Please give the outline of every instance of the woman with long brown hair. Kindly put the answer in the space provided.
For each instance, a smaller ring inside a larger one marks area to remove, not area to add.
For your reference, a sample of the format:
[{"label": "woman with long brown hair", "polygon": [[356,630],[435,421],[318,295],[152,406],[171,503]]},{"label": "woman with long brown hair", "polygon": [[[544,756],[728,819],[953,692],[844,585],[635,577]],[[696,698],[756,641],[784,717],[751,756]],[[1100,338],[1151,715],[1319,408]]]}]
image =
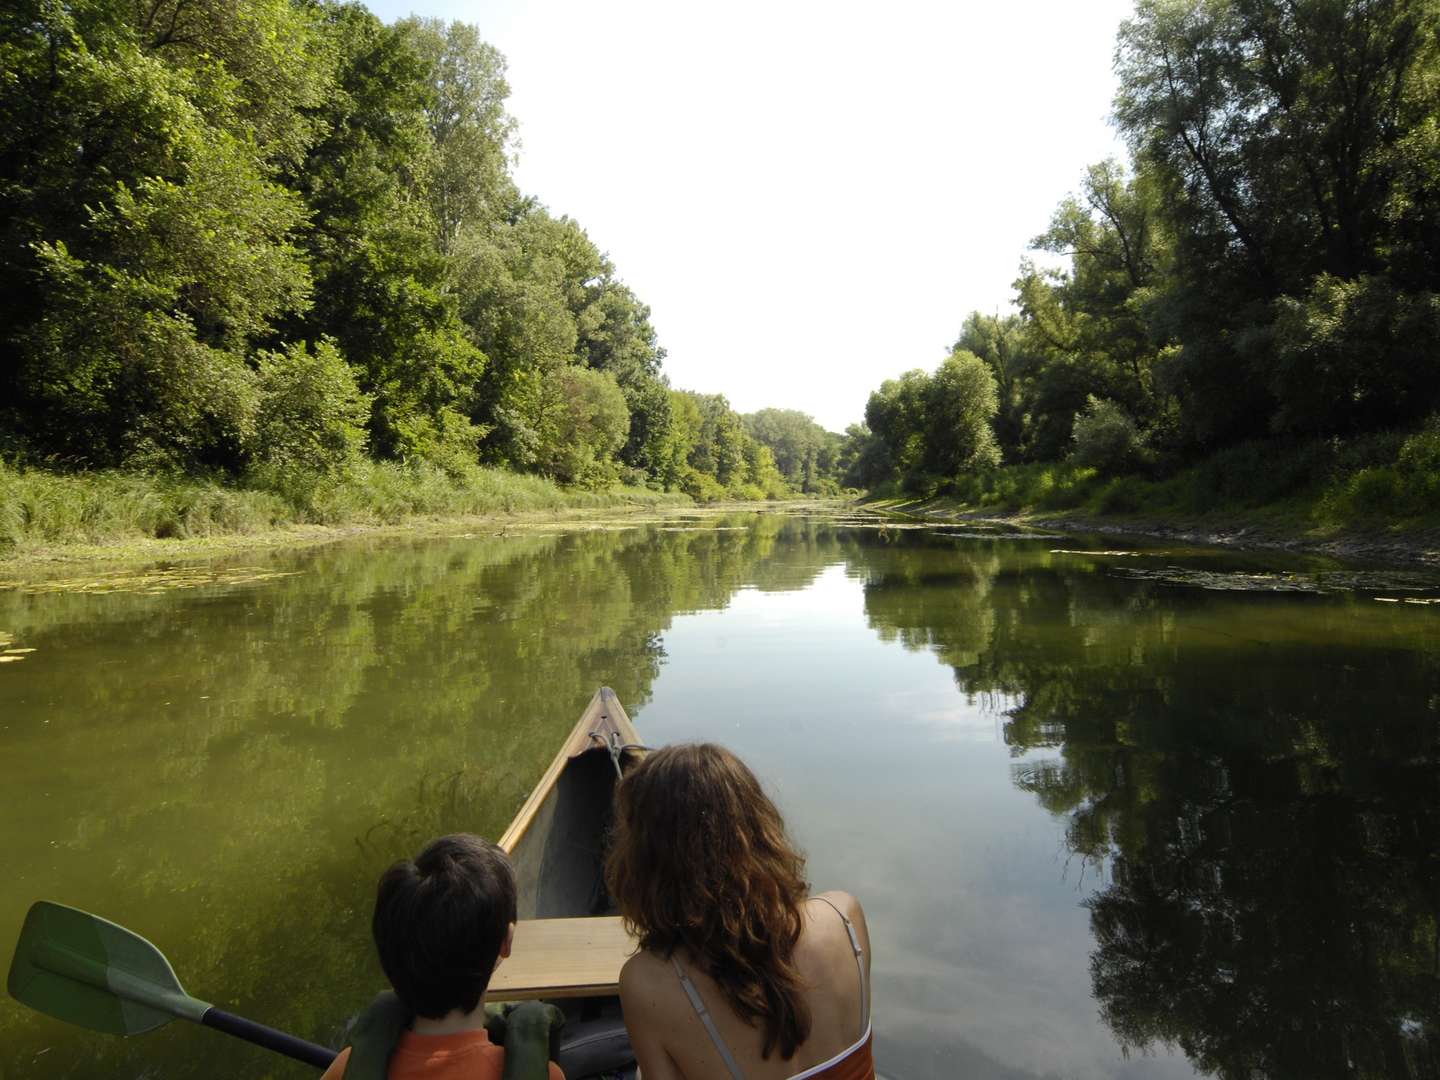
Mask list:
[{"label": "woman with long brown hair", "polygon": [[641,947],[622,969],[620,988],[626,1024],[645,1080],[872,1080],[874,1073],[869,1016],[869,939],[861,906],[843,891],[808,896],[804,860],[791,843],[779,813],[750,770],[729,751],[711,744],[669,746],[650,754],[624,777],[616,792],[616,827],[606,868],[608,887]]}]

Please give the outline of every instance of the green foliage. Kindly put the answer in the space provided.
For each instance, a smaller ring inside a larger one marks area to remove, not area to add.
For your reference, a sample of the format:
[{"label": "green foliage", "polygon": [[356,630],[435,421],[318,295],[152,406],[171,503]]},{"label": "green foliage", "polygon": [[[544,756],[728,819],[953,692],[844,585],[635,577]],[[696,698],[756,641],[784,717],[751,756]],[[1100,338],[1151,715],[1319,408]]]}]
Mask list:
[{"label": "green foliage", "polygon": [[[254,413],[246,352],[280,317],[305,307],[309,273],[291,241],[304,216],[301,201],[270,178],[269,158],[280,149],[259,140],[262,133],[284,126],[275,108],[245,101],[243,89],[296,74],[282,65],[307,62],[287,46],[246,52],[250,69],[237,85],[222,81],[219,54],[201,62],[170,47],[175,39],[147,44],[138,27],[41,2],[30,21],[5,20],[0,45],[10,77],[1,152],[5,242],[0,258],[0,324],[14,359],[0,378],[0,437],[23,450],[102,464],[137,460],[233,467]],[[279,17],[275,8],[258,8],[253,18]],[[222,108],[215,97],[219,83],[228,96]]]},{"label": "green foliage", "polygon": [[[1405,398],[1417,337],[1406,332],[1403,348],[1366,350],[1359,340],[1390,293],[1420,295],[1437,291],[1440,264],[1417,258],[1411,227],[1423,236],[1429,210],[1440,190],[1440,173],[1415,157],[1440,109],[1440,85],[1434,80],[1440,12],[1425,0],[1359,6],[1325,0],[1191,3],[1145,0],[1119,34],[1117,122],[1136,150],[1139,165],[1167,195],[1160,205],[1176,243],[1174,271],[1163,284],[1161,308],[1183,347],[1172,372],[1174,391],[1181,395],[1188,439],[1212,444],[1276,430],[1329,431],[1372,428],[1434,409],[1440,386],[1427,384],[1423,401]],[[1378,276],[1392,281],[1347,297],[1343,285]],[[1271,335],[1281,334],[1278,370],[1270,371]],[[1358,380],[1363,400],[1357,409],[1344,401]],[[1343,308],[1356,317],[1354,334],[1344,328]]]},{"label": "green foliage", "polygon": [[614,455],[626,444],[630,419],[624,396],[613,376],[605,372],[572,366],[561,369],[551,380],[552,402],[546,424],[546,437],[538,455],[542,470],[560,481],[594,487],[613,483],[618,477],[618,463]]},{"label": "green foliage", "polygon": [[[663,357],[647,308],[574,220],[554,216],[518,191],[510,174],[515,123],[506,110],[505,59],[469,25],[410,17],[389,27],[356,2],[169,0],[129,7],[100,0],[23,0],[0,26],[0,340],[13,359],[0,369],[0,451],[78,468],[133,466],[248,478],[311,508],[355,472],[364,454],[467,484],[481,461],[602,487],[623,476],[659,488],[702,487],[697,470],[725,492],[778,498],[788,486],[723,398],[695,396],[679,407],[660,370]],[[803,483],[820,491],[836,442],[824,437]]]},{"label": "green foliage", "polygon": [[299,524],[392,525],[418,519],[456,515],[554,511],[628,505],[673,505],[689,503],[683,495],[620,487],[602,491],[566,490],[548,479],[470,464],[461,476],[432,465],[362,460],[328,483],[267,486],[276,476],[262,470],[247,477],[247,486],[233,486],[171,474],[113,470],[66,474],[0,465],[0,551],[22,552],[58,544],[113,544],[136,540],[247,535]]},{"label": "green foliage", "polygon": [[1282,297],[1277,303],[1271,386],[1279,405],[1272,423],[1276,431],[1323,434],[1362,430],[1415,420],[1440,398],[1440,364],[1435,361],[1440,341],[1440,295],[1401,293],[1386,279],[1366,275],[1349,282],[1322,274],[1305,297]]},{"label": "green foliage", "polygon": [[1440,415],[1430,419],[1425,427],[1402,442],[1392,461],[1370,465],[1331,480],[1322,498],[1318,513],[1322,520],[1345,524],[1355,519],[1440,518]]},{"label": "green foliage", "polygon": [[335,481],[349,473],[363,459],[370,402],[357,388],[353,371],[331,341],[322,341],[311,351],[302,343],[290,346],[286,351],[262,353],[258,356],[257,386],[259,402],[255,426],[247,448],[255,475],[263,478],[261,486],[284,493],[294,502],[305,502],[304,489]]},{"label": "green foliage", "polygon": [[[878,483],[894,479],[906,490],[920,495],[952,487],[969,472],[992,468],[1000,463],[1000,451],[990,424],[998,409],[996,378],[984,360],[959,348],[931,376],[917,369],[885,383],[868,400],[865,414],[870,435],[858,430],[852,437],[852,476],[868,475]],[[881,471],[887,464],[890,470],[888,477]]]},{"label": "green foliage", "polygon": [[840,450],[837,456],[837,466],[841,483],[848,487],[863,490],[874,490],[880,488],[895,473],[894,464],[890,459],[887,446],[884,441],[873,434],[866,424],[851,424],[846,430]]},{"label": "green foliage", "polygon": [[988,366],[977,355],[958,349],[948,357],[930,378],[924,394],[925,451],[924,462],[926,469],[947,480],[968,472],[997,466],[1000,462],[1000,452],[990,425],[998,409],[996,381]]},{"label": "green foliage", "polygon": [[[1115,121],[1133,153],[1128,165],[1110,160],[1087,168],[1076,193],[1064,199],[1032,246],[1066,262],[1023,260],[1015,286],[1018,315],[968,315],[955,348],[979,357],[994,377],[997,403],[991,427],[1007,463],[1046,463],[1068,457],[1108,475],[1143,467],[1167,480],[1107,485],[1100,503],[1112,510],[1139,503],[1207,510],[1228,497],[1237,507],[1312,495],[1327,477],[1356,474],[1314,438],[1336,435],[1339,447],[1361,445],[1370,434],[1413,425],[1440,405],[1440,79],[1440,6],[1428,0],[1360,4],[1333,0],[1141,0],[1118,34]],[[868,435],[849,438],[844,453],[851,479],[923,493],[945,486],[1009,504],[1039,498],[1030,480],[955,478],[956,456],[935,441],[954,427],[929,425],[925,374],[913,372],[882,384],[867,404]],[[1419,507],[1425,500],[1392,461],[1356,484],[1349,506]]]},{"label": "green foliage", "polygon": [[108,471],[70,475],[0,465],[0,549],[20,550],[51,543],[105,543],[140,538],[192,537],[259,532],[292,519],[293,510],[280,495],[264,490],[237,490],[163,473],[147,475],[132,472]]},{"label": "green foliage", "polygon": [[757,411],[743,417],[748,435],[771,451],[774,465],[786,485],[805,494],[825,493],[831,489],[838,478],[837,460],[839,452],[840,437],[826,431],[807,414],[797,410],[771,409]]},{"label": "green foliage", "polygon": [[1091,395],[1085,410],[1076,416],[1073,423],[1074,459],[1079,465],[1092,467],[1103,474],[1116,474],[1139,464],[1142,449],[1136,424],[1119,404],[1097,398]]},{"label": "green foliage", "polygon": [[1087,503],[1101,487],[1096,469],[1071,463],[1008,465],[999,469],[969,473],[950,485],[950,493],[963,503],[977,507],[1010,510],[1063,510],[1077,508]]},{"label": "green foliage", "polygon": [[873,437],[882,444],[894,478],[908,475],[919,469],[924,452],[925,400],[929,379],[923,371],[916,369],[904,373],[897,379],[885,381],[868,399],[865,411],[865,423]]},{"label": "green foliage", "polygon": [[507,166],[515,124],[504,108],[510,90],[504,78],[506,62],[497,49],[481,40],[476,27],[463,23],[413,17],[399,21],[395,27],[425,64],[430,92],[423,106],[434,149],[426,185],[439,250],[452,253],[463,230],[492,222],[515,198]]}]

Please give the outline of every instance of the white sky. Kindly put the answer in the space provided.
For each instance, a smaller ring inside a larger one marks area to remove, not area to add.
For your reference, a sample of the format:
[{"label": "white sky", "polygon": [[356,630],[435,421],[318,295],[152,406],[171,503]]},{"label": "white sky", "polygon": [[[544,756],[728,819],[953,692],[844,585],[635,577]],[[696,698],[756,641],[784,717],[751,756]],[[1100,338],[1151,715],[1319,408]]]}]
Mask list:
[{"label": "white sky", "polygon": [[672,386],[725,394],[742,413],[769,406],[803,409],[833,431],[862,418],[866,396],[884,380],[913,367],[934,368],[945,355],[969,310],[1008,310],[1019,260],[1089,163],[1124,152],[1106,121],[1114,88],[1111,62],[1117,23],[1132,12],[1133,0],[902,0],[885,4],[737,0],[704,5],[683,0],[371,0],[370,8],[387,21],[412,13],[471,22],[509,58],[510,110],[520,125],[519,186],[556,212],[576,218],[652,312]]}]

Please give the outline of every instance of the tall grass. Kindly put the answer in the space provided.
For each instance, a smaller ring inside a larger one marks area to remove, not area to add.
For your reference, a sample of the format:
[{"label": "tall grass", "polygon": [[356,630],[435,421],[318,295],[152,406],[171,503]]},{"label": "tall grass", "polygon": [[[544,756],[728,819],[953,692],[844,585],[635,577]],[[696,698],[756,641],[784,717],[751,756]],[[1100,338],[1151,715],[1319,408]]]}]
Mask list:
[{"label": "tall grass", "polygon": [[252,534],[300,524],[351,524],[394,525],[421,518],[621,506],[689,505],[688,496],[633,487],[602,490],[567,489],[543,478],[476,466],[457,475],[427,464],[408,466],[385,462],[364,462],[341,478],[284,485],[284,491],[265,486],[261,476],[239,486],[195,478],[117,471],[62,473],[0,464],[0,554],[59,543],[106,544],[149,538],[178,538]]}]

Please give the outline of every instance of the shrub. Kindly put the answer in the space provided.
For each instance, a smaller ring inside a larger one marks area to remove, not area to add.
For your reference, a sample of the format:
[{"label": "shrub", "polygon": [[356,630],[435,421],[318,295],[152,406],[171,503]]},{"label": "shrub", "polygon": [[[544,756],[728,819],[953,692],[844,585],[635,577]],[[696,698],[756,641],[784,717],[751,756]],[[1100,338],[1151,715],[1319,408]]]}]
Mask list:
[{"label": "shrub", "polygon": [[370,398],[358,389],[352,369],[332,342],[323,339],[311,353],[302,342],[293,345],[284,352],[260,353],[257,374],[259,401],[255,425],[246,445],[260,486],[281,492],[297,506],[308,505],[317,487],[336,479],[362,460],[366,441],[364,425],[369,416]]},{"label": "shrub", "polygon": [[1105,474],[1112,475],[1134,467],[1140,463],[1141,442],[1136,424],[1119,404],[1090,395],[1085,409],[1075,415],[1073,423],[1073,459],[1078,465],[1092,467]]},{"label": "shrub", "polygon": [[682,491],[699,503],[705,503],[723,500],[727,497],[726,489],[712,476],[687,466],[680,476],[679,486]]},{"label": "shrub", "polygon": [[1102,514],[1132,513],[1140,510],[1145,503],[1146,482],[1138,477],[1131,476],[1112,479],[1100,490],[1096,500],[1096,507]]},{"label": "shrub", "polygon": [[[1357,469],[1344,476],[1325,493],[1320,506],[1320,516],[1341,521],[1356,517],[1418,517],[1440,513],[1440,417],[1432,417],[1422,430],[1403,439],[1389,457],[1388,462]],[[1385,442],[1377,440],[1367,448],[1372,453]]]}]

